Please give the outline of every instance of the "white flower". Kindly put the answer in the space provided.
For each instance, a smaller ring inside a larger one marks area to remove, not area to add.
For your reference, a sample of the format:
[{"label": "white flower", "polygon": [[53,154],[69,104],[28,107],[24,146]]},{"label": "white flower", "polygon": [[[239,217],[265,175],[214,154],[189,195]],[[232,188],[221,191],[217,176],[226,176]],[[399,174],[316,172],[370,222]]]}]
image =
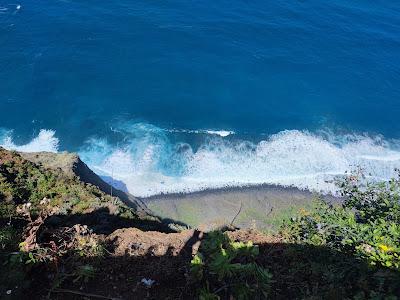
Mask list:
[{"label": "white flower", "polygon": [[141,281],[141,283],[142,283],[147,287],[151,287],[155,282],[155,280],[143,278]]},{"label": "white flower", "polygon": [[41,205],[46,205],[44,204],[50,203],[50,199],[49,199],[46,197],[44,197],[40,202]]}]

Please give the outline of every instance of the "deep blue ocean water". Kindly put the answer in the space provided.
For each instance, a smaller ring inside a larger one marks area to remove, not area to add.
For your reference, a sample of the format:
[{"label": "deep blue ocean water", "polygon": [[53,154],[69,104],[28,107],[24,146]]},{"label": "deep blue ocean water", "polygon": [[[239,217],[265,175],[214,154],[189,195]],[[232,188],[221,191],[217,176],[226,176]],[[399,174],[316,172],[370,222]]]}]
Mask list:
[{"label": "deep blue ocean water", "polygon": [[356,166],[361,166],[373,177],[381,179],[393,175],[393,169],[400,166],[400,3],[396,1],[209,1],[147,1],[38,0],[14,1],[0,0],[0,145],[25,151],[76,151],[100,175],[112,177],[114,183],[142,196],[165,192],[189,191],[228,185],[275,183],[327,191],[335,190],[329,180]]}]

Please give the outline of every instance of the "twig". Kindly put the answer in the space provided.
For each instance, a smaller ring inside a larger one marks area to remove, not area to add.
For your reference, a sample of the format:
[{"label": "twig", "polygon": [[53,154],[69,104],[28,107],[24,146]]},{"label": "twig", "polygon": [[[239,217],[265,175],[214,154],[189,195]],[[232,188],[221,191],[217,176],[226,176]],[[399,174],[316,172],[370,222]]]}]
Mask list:
[{"label": "twig", "polygon": [[49,292],[58,293],[68,293],[83,296],[95,298],[113,300],[122,300],[119,298],[109,297],[95,294],[87,293],[66,289],[55,289]]},{"label": "twig", "polygon": [[223,290],[233,286],[233,284],[227,284],[213,291],[214,294],[216,294]]},{"label": "twig", "polygon": [[230,226],[234,226],[233,225],[236,219],[241,212],[243,204],[241,201],[240,207],[238,211],[232,220],[230,224]]},{"label": "twig", "polygon": [[273,212],[274,207],[271,207],[270,211],[266,214],[266,218],[267,217]]}]

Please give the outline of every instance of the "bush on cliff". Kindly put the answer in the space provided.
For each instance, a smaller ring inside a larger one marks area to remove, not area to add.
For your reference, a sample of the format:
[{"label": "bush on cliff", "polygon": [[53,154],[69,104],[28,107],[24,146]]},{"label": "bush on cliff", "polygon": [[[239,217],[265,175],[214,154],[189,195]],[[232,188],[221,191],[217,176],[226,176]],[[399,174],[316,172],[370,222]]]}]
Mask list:
[{"label": "bush on cliff", "polygon": [[199,287],[199,297],[201,300],[214,299],[221,299],[219,295],[225,295],[225,299],[263,299],[267,297],[270,286],[271,275],[268,270],[259,265],[256,261],[259,251],[258,247],[250,241],[246,243],[242,242],[234,242],[224,233],[219,231],[215,231],[207,234],[202,243],[198,252],[191,261],[191,275]]},{"label": "bush on cliff", "polygon": [[288,242],[328,248],[341,253],[352,255],[359,260],[368,262],[369,266],[367,270],[356,269],[360,266],[352,263],[339,272],[331,274],[332,277],[340,277],[342,272],[350,272],[355,273],[350,279],[353,289],[348,293],[353,293],[355,297],[363,299],[379,299],[383,297],[388,300],[390,296],[400,295],[400,201],[400,181],[398,177],[383,183],[368,183],[361,172],[346,177],[344,181],[339,183],[344,199],[343,205],[332,205],[321,202],[317,202],[314,210],[308,211],[303,210],[295,217],[284,224],[281,230],[281,234]]},{"label": "bush on cliff", "polygon": [[102,207],[106,207],[113,211],[116,215],[123,215],[128,218],[135,218],[135,212],[126,206],[119,200],[104,193],[96,187],[92,185],[83,183],[76,177],[72,177],[67,176],[61,171],[48,170],[21,157],[18,153],[5,150],[0,147],[0,219],[7,220],[17,215],[17,207],[24,205],[28,206],[31,214],[35,216],[40,212],[41,208],[44,204],[49,204],[53,209],[53,214],[57,213],[62,215],[73,214],[81,214],[89,212]]}]

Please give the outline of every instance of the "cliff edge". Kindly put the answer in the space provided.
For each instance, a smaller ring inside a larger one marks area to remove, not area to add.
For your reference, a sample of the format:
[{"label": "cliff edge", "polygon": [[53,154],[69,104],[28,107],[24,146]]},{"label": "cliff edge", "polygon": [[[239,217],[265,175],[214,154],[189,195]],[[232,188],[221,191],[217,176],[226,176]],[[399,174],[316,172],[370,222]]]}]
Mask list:
[{"label": "cliff edge", "polygon": [[21,152],[20,155],[27,160],[51,170],[61,170],[66,175],[72,178],[75,176],[79,178],[79,180],[85,183],[94,185],[106,194],[118,197],[126,205],[136,210],[138,214],[151,214],[151,212],[141,200],[128,193],[112,187],[91,170],[80,158],[77,154],[65,152],[58,153],[44,152],[35,152],[33,153]]}]

